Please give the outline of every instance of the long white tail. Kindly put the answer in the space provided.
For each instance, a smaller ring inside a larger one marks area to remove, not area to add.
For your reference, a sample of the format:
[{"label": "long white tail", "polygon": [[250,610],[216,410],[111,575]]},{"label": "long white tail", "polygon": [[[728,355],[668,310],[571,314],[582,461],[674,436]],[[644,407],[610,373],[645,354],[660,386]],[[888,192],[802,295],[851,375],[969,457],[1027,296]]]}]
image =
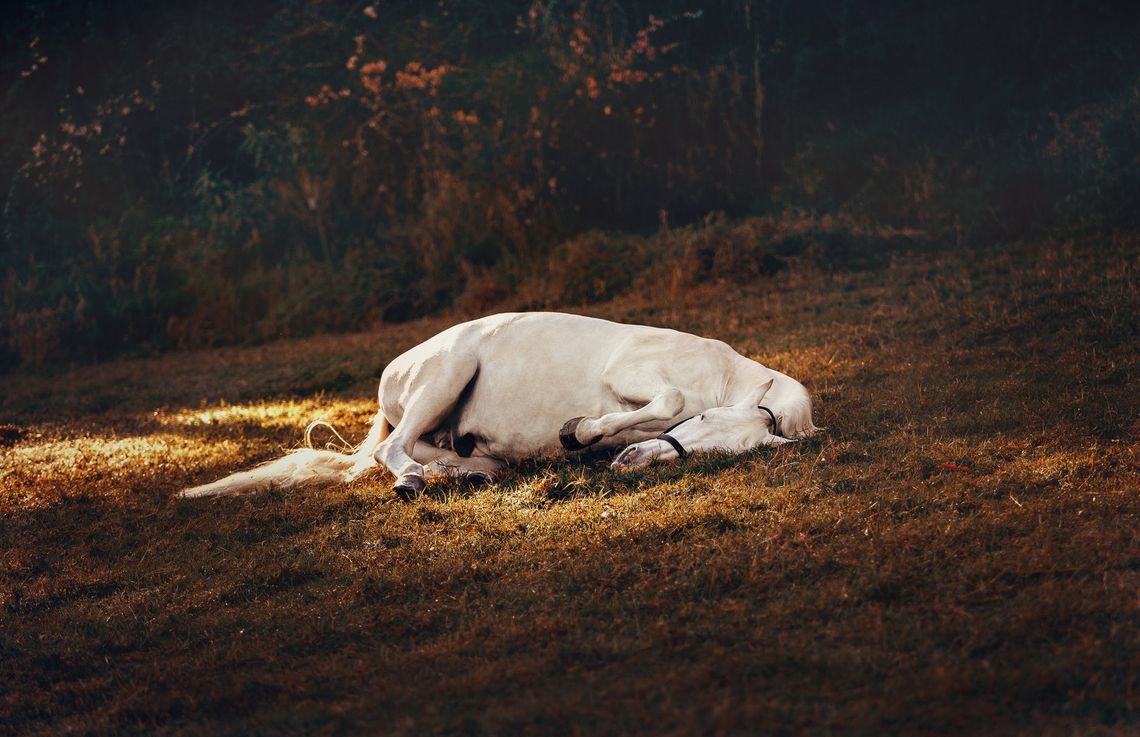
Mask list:
[{"label": "long white tail", "polygon": [[[348,453],[306,448],[295,450],[282,457],[265,463],[247,471],[238,472],[214,482],[185,489],[176,495],[181,498],[194,498],[234,494],[274,487],[289,488],[308,481],[348,482],[376,465],[373,455],[378,445],[387,437],[390,427],[382,413],[377,413],[367,438]],[[309,442],[311,431],[316,422],[306,430],[306,442]]]}]

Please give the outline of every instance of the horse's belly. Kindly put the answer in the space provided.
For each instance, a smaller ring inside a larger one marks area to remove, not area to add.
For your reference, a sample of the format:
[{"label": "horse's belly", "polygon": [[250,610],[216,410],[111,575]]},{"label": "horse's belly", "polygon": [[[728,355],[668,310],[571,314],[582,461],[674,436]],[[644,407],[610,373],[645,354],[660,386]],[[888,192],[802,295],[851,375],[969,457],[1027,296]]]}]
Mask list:
[{"label": "horse's belly", "polygon": [[[558,440],[557,433],[514,433],[494,434],[490,437],[476,437],[476,446],[478,454],[497,458],[511,462],[519,462],[533,458],[569,456],[578,454],[574,451],[567,451]],[[590,447],[590,451],[616,450],[657,436],[660,431],[628,430],[603,439]]]},{"label": "horse's belly", "polygon": [[[481,373],[460,415],[457,427],[459,434],[472,434],[480,453],[510,461],[521,461],[529,458],[576,455],[562,447],[559,432],[568,420],[581,417],[595,418],[611,413],[632,411],[640,407],[623,401],[599,380],[580,380],[573,386],[555,383],[533,384],[518,376],[487,376]],[[590,450],[618,449],[656,436],[673,423],[657,420],[599,440]]]},{"label": "horse's belly", "polygon": [[[457,428],[461,435],[471,433],[476,439],[476,446],[486,454],[512,461],[541,456],[553,456],[566,454],[559,439],[559,431],[568,420],[578,417],[594,417],[625,409],[617,399],[602,386],[592,387],[593,391],[585,391],[580,380],[577,392],[546,382],[536,383],[519,376],[487,376],[481,371],[470,397],[461,412]],[[598,445],[605,448],[614,439],[608,438]]]}]

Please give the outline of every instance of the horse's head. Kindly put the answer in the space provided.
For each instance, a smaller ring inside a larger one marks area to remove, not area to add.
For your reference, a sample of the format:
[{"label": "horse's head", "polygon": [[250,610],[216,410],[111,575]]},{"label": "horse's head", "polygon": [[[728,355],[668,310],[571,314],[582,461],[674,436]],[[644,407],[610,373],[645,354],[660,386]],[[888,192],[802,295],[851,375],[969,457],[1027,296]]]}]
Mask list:
[{"label": "horse's head", "polygon": [[803,386],[784,376],[776,391],[772,391],[773,379],[767,382],[744,400],[732,405],[709,409],[678,424],[658,437],[628,446],[613,460],[612,467],[619,470],[632,470],[642,468],[656,461],[668,462],[690,453],[716,451],[732,453],[742,453],[760,446],[785,444],[811,435],[818,431],[812,422],[810,397]]}]

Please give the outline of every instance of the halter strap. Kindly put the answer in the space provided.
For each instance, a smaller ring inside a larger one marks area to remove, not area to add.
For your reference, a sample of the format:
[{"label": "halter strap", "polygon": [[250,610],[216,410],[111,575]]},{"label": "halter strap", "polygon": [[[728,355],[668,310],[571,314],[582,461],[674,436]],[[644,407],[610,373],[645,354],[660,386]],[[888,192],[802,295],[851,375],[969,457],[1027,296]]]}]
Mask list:
[{"label": "halter strap", "polygon": [[668,432],[664,432],[657,436],[657,439],[666,441],[668,443],[676,450],[680,458],[685,458],[688,454],[684,447],[672,436]]},{"label": "halter strap", "polygon": [[669,434],[672,430],[693,418],[687,417],[672,425],[656,437],[656,439],[663,440],[671,445],[676,451],[681,459],[688,456],[688,453],[681,443]]},{"label": "halter strap", "polygon": [[771,417],[773,425],[773,434],[780,437],[784,437],[782,433],[780,432],[776,418],[773,412],[768,408],[762,405],[758,405],[759,409],[764,411]]}]

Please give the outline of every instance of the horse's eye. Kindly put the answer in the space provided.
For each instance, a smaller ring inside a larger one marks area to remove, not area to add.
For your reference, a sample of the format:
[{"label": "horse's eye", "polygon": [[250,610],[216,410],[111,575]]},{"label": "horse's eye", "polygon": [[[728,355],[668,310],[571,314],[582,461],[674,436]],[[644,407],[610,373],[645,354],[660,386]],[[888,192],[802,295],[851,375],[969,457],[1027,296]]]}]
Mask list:
[{"label": "horse's eye", "polygon": [[705,419],[705,418],[704,414],[700,414],[702,415],[699,415],[699,421],[703,422]]}]

